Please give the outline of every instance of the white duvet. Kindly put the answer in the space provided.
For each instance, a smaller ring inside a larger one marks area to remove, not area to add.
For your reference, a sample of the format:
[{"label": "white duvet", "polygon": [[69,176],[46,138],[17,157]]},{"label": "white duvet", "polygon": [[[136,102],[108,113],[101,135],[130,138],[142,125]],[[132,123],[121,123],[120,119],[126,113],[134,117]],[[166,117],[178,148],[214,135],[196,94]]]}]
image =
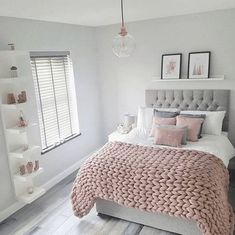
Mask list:
[{"label": "white duvet", "polygon": [[[229,161],[231,158],[235,156],[235,150],[233,146],[226,135],[227,134],[223,134],[219,136],[214,135],[210,135],[204,134],[201,139],[197,142],[188,142],[187,145],[183,145],[182,149],[190,149],[207,152],[216,156],[221,159],[224,163],[226,167],[228,167]],[[162,147],[169,147],[167,146],[157,145],[153,144],[153,138],[144,136],[140,134],[137,129],[133,129],[129,134],[118,136],[112,138],[112,141],[118,141],[135,144],[150,146],[155,147],[153,146]]]}]

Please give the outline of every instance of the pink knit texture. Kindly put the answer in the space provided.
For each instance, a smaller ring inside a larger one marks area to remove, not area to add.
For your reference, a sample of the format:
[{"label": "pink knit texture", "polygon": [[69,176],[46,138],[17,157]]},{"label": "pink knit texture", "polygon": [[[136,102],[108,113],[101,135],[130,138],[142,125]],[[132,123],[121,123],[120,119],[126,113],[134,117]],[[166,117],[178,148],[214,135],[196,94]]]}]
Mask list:
[{"label": "pink knit texture", "polygon": [[89,213],[97,198],[99,198],[112,201],[122,205],[154,213],[164,213],[173,216],[181,217],[195,220],[204,235],[232,235],[234,224],[234,215],[231,206],[228,201],[228,195],[229,177],[227,169],[219,158],[207,153],[191,150],[149,147],[117,142],[109,142],[97,153],[87,160],[80,170],[74,183],[72,190],[71,197],[74,213],[76,216],[81,217]]}]

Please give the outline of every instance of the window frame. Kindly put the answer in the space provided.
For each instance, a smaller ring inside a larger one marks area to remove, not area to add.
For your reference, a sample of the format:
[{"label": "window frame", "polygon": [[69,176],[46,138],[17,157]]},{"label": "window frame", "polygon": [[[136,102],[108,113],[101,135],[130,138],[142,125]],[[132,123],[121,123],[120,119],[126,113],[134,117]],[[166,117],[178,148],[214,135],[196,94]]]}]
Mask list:
[{"label": "window frame", "polygon": [[[33,63],[35,63],[35,58],[44,58],[49,57],[47,58],[64,57],[69,56],[70,62],[72,63],[71,57],[69,51],[60,51],[46,52],[42,51],[44,52],[30,52],[30,63],[32,68],[33,66],[32,62]],[[81,136],[81,132],[79,126],[79,125],[78,111],[76,107],[76,114],[78,129],[77,133],[73,133],[69,136],[65,138],[61,141],[60,142],[56,142],[45,148],[42,148],[41,153],[42,155],[47,153],[51,151],[80,136]],[[38,90],[38,94],[35,94],[36,98],[36,100],[39,99],[39,102],[40,108],[39,108],[37,103],[37,106],[38,118],[40,112],[43,119],[43,108],[41,99],[42,99],[40,92],[39,78],[37,74],[37,67],[35,66],[34,70],[35,68],[36,78],[33,73],[33,80],[37,80],[35,81],[37,82],[34,81],[34,91],[36,90],[35,86],[35,82]],[[55,94],[55,90],[53,78],[53,73],[51,69],[52,82],[53,86],[53,91],[54,99],[56,107],[56,113],[57,125],[60,125],[59,124],[58,117],[56,99]],[[46,133],[44,120],[43,120],[42,121],[43,127],[44,129],[43,134],[40,127],[40,138],[42,142],[42,137],[44,134],[44,140],[46,143]],[[67,92],[67,95],[68,109],[72,108],[69,101],[69,96]],[[68,93],[68,83],[66,75],[65,76],[65,83],[67,91]],[[69,115],[70,121],[70,128],[72,129],[73,124],[71,120],[72,117],[70,113]],[[77,105],[76,95],[76,91],[74,90],[73,98],[76,100],[75,103]],[[70,78],[72,83],[75,83],[74,74],[72,74],[72,78]],[[59,126],[58,127],[58,132],[60,132],[60,130]],[[72,73],[73,73],[73,68],[72,69]],[[73,67],[73,63],[72,66]]]},{"label": "window frame", "polygon": [[82,135],[81,131],[80,133],[74,134],[74,135],[67,138],[62,142],[59,143],[54,145],[51,147],[49,147],[41,151],[42,156],[43,155],[63,145],[68,142],[73,140],[78,137]]}]

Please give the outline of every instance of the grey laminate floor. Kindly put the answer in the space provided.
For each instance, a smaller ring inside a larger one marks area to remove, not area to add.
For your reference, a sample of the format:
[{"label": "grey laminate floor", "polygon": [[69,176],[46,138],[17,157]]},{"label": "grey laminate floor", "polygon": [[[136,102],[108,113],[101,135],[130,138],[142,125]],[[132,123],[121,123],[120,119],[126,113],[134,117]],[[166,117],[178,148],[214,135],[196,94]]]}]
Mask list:
[{"label": "grey laminate floor", "polygon": [[[0,224],[0,235],[9,235],[13,234],[20,235],[174,235],[171,233],[132,223],[125,221],[105,216],[100,217],[96,215],[94,208],[90,214],[81,219],[75,217],[72,212],[69,197],[75,174],[72,174],[50,190],[42,197],[33,203],[23,208]],[[232,198],[235,199],[235,188],[232,187],[231,194]]]}]

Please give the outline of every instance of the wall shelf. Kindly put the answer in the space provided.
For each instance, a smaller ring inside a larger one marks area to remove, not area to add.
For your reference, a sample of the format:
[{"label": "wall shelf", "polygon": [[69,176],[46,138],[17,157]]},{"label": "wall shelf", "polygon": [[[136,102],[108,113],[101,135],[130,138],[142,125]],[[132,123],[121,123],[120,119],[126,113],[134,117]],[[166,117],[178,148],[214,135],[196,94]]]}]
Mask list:
[{"label": "wall shelf", "polygon": [[215,81],[221,81],[225,80],[225,76],[223,75],[220,75],[216,76],[208,78],[199,78],[191,79],[183,77],[184,78],[178,79],[161,79],[160,77],[156,77],[154,76],[152,81],[155,82],[193,82],[200,81],[204,82]]},{"label": "wall shelf", "polygon": [[15,81],[21,79],[19,77],[16,77],[12,78],[0,78],[0,84],[11,84],[15,82]]},{"label": "wall shelf", "polygon": [[17,198],[19,198],[19,200],[23,201],[23,202],[28,204],[32,202],[44,194],[45,194],[45,189],[37,187],[34,187],[34,192],[31,194],[26,193],[21,195]]},{"label": "wall shelf", "polygon": [[39,175],[44,172],[43,168],[40,168],[36,171],[34,171],[30,174],[21,175],[19,174],[14,174],[14,179],[17,180],[23,181],[26,182],[26,181],[35,177]]},{"label": "wall shelf", "polygon": [[35,126],[37,126],[37,123],[34,123],[30,124],[26,127],[20,127],[14,126],[16,127],[7,128],[6,131],[11,134],[22,134],[26,132],[27,132],[28,128]]},{"label": "wall shelf", "polygon": [[35,153],[33,152],[40,151],[41,147],[39,146],[31,146],[26,150],[25,151],[21,148],[17,149],[16,150],[9,153],[9,156],[13,158],[24,159],[30,156],[31,155]]},{"label": "wall shelf", "polygon": [[26,108],[27,102],[24,103],[20,103],[12,104],[3,104],[0,106],[4,109],[16,110],[16,109],[20,110],[18,109],[23,109],[25,106]]}]

